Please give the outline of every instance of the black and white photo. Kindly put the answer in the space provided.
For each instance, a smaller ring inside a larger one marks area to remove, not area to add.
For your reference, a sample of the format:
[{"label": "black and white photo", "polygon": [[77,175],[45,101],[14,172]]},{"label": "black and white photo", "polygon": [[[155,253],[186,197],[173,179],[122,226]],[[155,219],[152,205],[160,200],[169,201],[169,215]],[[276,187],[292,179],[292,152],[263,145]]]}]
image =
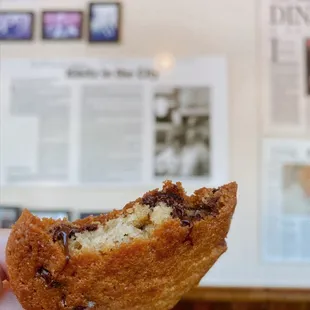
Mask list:
[{"label": "black and white photo", "polygon": [[12,206],[0,205],[0,228],[11,228],[11,227],[18,219],[20,215],[20,208],[16,206]]},{"label": "black and white photo", "polygon": [[155,138],[155,149],[154,172],[155,176],[165,176],[163,177],[175,176],[187,178],[200,177],[205,177],[210,175],[210,150],[211,146],[210,135],[210,89],[207,87],[161,87],[156,90],[154,96]]}]

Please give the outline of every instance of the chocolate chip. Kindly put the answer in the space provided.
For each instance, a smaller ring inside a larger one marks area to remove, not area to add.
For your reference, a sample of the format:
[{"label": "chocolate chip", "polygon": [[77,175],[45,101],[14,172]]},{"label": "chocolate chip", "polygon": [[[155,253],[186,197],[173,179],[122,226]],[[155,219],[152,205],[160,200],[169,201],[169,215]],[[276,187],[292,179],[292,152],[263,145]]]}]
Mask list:
[{"label": "chocolate chip", "polygon": [[55,228],[51,231],[53,234],[53,241],[55,242],[58,240],[62,240],[64,234],[70,238],[74,236],[77,231],[78,233],[79,228],[72,225],[66,224],[60,224],[59,226],[53,227]]},{"label": "chocolate chip", "polygon": [[182,226],[191,226],[191,222],[188,220],[182,220],[181,223]]},{"label": "chocolate chip", "polygon": [[144,195],[142,199],[142,203],[149,206],[150,208],[154,208],[158,203],[162,202],[172,207],[182,207],[184,204],[184,197],[183,197],[175,192],[178,191],[177,187],[175,186],[166,191],[157,191],[148,193]]},{"label": "chocolate chip", "polygon": [[185,213],[186,209],[185,211],[184,207],[179,206],[175,206],[174,208],[173,206],[172,216],[176,218],[180,218],[180,219],[184,217],[185,215]]},{"label": "chocolate chip", "polygon": [[210,197],[206,202],[201,205],[200,206],[201,209],[209,215],[215,216],[218,215],[219,211],[218,207],[217,206],[219,198],[220,197]]},{"label": "chocolate chip", "polygon": [[60,282],[54,281],[52,281],[50,285],[50,287],[55,288],[61,288],[63,286]]},{"label": "chocolate chip", "polygon": [[54,229],[53,236],[53,241],[55,242],[58,240],[62,240],[64,248],[66,258],[66,262],[65,266],[66,266],[70,259],[69,248],[69,238],[75,235],[75,234],[78,230],[78,228],[66,224],[62,224],[58,226],[57,225]]},{"label": "chocolate chip", "polygon": [[60,282],[54,281],[52,275],[48,270],[43,267],[40,267],[37,271],[36,275],[44,280],[46,284],[49,288],[58,288],[62,287],[62,284]]},{"label": "chocolate chip", "polygon": [[63,307],[66,307],[66,295],[64,294],[62,294],[61,301]]},{"label": "chocolate chip", "polygon": [[[142,203],[149,206],[150,208],[154,208],[158,203],[162,202],[172,208],[172,212],[171,214],[173,218],[180,218],[182,226],[190,226],[192,221],[198,221],[202,220],[205,216],[216,216],[219,212],[218,202],[219,198],[214,196],[207,198],[205,202],[201,202],[200,205],[196,205],[195,208],[191,208],[187,201],[186,201],[176,185],[169,187],[162,191],[156,191],[150,192],[144,195],[142,199]],[[212,192],[214,193],[218,191],[218,189],[213,189]]]},{"label": "chocolate chip", "polygon": [[83,310],[87,309],[87,307],[81,306],[77,306],[72,309],[74,310]]},{"label": "chocolate chip", "polygon": [[203,218],[199,210],[196,210],[193,217],[196,221],[199,221],[203,219]]},{"label": "chocolate chip", "polygon": [[85,230],[90,232],[91,231],[96,231],[98,228],[98,224],[92,224],[88,225],[84,227],[82,227],[84,231]]},{"label": "chocolate chip", "polygon": [[69,240],[70,238],[74,238],[76,233],[80,233],[84,231],[94,231],[98,229],[98,225],[96,224],[90,224],[80,227],[75,226],[68,224],[60,224],[59,226],[53,227],[55,228],[51,231],[53,234],[53,241],[56,242],[56,241],[61,240],[63,243],[66,259],[66,263],[64,267],[66,266],[70,259],[69,246]]},{"label": "chocolate chip", "polygon": [[50,284],[52,280],[52,276],[50,272],[46,269],[42,267],[40,267],[37,271],[36,275],[44,279],[47,284]]},{"label": "chocolate chip", "polygon": [[183,242],[184,243],[188,241],[192,246],[194,245],[193,240],[191,235],[193,228],[192,222],[191,224],[190,222],[189,230]]}]

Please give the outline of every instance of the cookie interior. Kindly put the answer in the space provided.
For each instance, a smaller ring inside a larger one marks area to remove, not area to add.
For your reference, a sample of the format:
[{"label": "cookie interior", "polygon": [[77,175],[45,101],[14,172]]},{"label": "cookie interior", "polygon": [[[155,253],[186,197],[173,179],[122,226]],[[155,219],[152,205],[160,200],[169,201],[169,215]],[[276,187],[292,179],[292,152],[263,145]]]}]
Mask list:
[{"label": "cookie interior", "polygon": [[172,219],[178,220],[181,226],[187,226],[191,228],[194,222],[202,220],[207,216],[216,216],[219,210],[218,196],[217,189],[203,189],[191,196],[187,196],[183,188],[180,183],[174,184],[170,181],[166,181],[162,190],[157,189],[147,193],[141,198],[125,207],[121,213],[114,217],[104,219],[95,217],[85,225],[79,225],[79,221],[73,223],[56,225],[52,230],[54,242],[62,241],[66,249],[67,254],[77,254],[83,251],[104,251],[112,249],[124,243],[128,243],[134,239],[146,239],[151,238],[154,231],[165,222]]},{"label": "cookie interior", "polygon": [[152,210],[149,206],[137,203],[131,208],[127,209],[127,213],[115,219],[108,220],[104,225],[99,223],[93,222],[98,225],[97,229],[93,231],[85,231],[80,233],[76,233],[74,237],[69,240],[69,248],[72,253],[85,250],[94,250],[101,251],[105,249],[109,249],[123,243],[127,243],[136,238],[140,238],[144,239],[149,238],[156,227],[160,225],[167,220],[172,218],[172,208],[163,203],[158,203]]}]

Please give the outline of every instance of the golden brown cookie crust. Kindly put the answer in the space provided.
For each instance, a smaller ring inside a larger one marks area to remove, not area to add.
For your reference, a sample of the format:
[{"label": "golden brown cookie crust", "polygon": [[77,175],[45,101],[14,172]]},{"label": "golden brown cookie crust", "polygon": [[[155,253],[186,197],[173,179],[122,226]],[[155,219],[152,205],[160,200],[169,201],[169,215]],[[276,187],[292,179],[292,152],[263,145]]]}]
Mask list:
[{"label": "golden brown cookie crust", "polygon": [[[54,310],[59,309],[82,310],[90,309],[101,310],[111,309],[116,310],[128,309],[139,310],[160,310],[171,309],[178,302],[182,295],[198,284],[201,279],[218,259],[227,249],[225,239],[227,235],[236,204],[237,183],[229,183],[216,190],[203,188],[197,191],[191,196],[186,196],[179,182],[177,193],[183,196],[193,208],[210,195],[218,197],[216,204],[218,215],[210,215],[199,221],[195,221],[192,227],[182,226],[179,219],[172,219],[167,221],[154,231],[152,238],[148,239],[135,239],[108,252],[84,252],[78,255],[73,255],[67,265],[63,246],[58,242],[54,242],[51,236],[50,227],[67,222],[66,220],[39,219],[26,210],[22,214],[20,218],[13,227],[7,245],[6,254],[10,284],[19,301],[26,310]],[[129,203],[120,211],[114,211],[109,214],[75,221],[74,224],[81,225],[91,224],[95,221],[103,223],[110,219],[118,217],[135,203]],[[169,188],[174,185],[168,180],[163,187]],[[136,201],[141,202],[142,197]]]}]

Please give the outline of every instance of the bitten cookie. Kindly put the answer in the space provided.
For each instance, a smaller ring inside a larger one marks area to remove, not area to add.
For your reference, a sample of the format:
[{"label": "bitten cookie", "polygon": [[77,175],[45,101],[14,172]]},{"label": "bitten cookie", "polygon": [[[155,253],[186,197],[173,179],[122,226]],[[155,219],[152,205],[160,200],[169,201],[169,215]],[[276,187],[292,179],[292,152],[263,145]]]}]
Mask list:
[{"label": "bitten cookie", "polygon": [[159,310],[172,309],[182,296],[197,284],[227,248],[225,241],[236,205],[237,183],[231,183],[216,189],[201,188],[190,196],[186,195],[180,182],[175,184],[166,180],[162,189],[150,191],[136,201],[128,203],[121,211],[114,211],[106,215],[90,217],[72,222],[66,220],[39,219],[26,209],[12,229],[7,245],[6,254],[10,284],[19,301],[26,310],[52,310],[57,309],[80,310],[92,309],[105,310],[112,309]]}]

